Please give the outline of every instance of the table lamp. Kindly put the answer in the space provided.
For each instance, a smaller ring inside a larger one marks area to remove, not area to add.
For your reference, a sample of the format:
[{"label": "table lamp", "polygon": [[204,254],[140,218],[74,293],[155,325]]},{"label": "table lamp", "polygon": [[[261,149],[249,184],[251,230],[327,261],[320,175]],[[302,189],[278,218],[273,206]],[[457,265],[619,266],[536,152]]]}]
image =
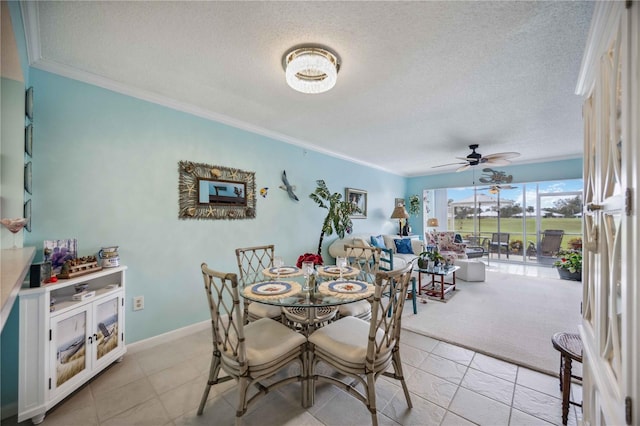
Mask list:
[{"label": "table lamp", "polygon": [[436,218],[429,218],[428,220],[427,218],[426,226],[428,229],[432,239],[436,241],[437,237],[435,233],[436,229],[439,225],[438,219]]},{"label": "table lamp", "polygon": [[402,219],[406,219],[409,218],[409,215],[404,206],[405,205],[400,205],[396,206],[391,216],[391,219],[399,219],[399,231],[398,235],[402,235]]}]

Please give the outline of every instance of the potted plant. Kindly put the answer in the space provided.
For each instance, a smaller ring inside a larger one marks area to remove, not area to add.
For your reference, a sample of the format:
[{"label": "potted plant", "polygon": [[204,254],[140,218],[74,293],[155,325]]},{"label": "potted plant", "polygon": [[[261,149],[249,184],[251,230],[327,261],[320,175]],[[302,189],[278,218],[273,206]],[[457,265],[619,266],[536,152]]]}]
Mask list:
[{"label": "potted plant", "polygon": [[419,196],[414,194],[409,197],[409,206],[408,213],[412,216],[417,216],[420,212],[420,201]]},{"label": "potted plant", "polygon": [[436,265],[443,262],[445,260],[443,256],[436,250],[432,250],[430,251],[425,251],[419,254],[418,261],[418,267],[421,269],[427,269],[432,268]]},{"label": "potted plant", "polygon": [[561,258],[554,262],[553,266],[556,268],[561,279],[581,281],[582,261],[582,252],[579,250],[561,250],[556,254]]},{"label": "potted plant", "polygon": [[327,214],[323,222],[319,240],[317,255],[321,257],[321,252],[323,240],[325,235],[330,235],[335,231],[339,238],[344,238],[345,233],[350,234],[354,228],[350,216],[357,213],[362,213],[356,204],[342,199],[342,195],[338,193],[331,193],[323,180],[316,180],[317,188],[308,196],[321,207],[328,210]]},{"label": "potted plant", "polygon": [[578,237],[573,237],[575,238],[571,238],[568,242],[569,247],[574,250],[581,250],[582,248],[582,238]]}]

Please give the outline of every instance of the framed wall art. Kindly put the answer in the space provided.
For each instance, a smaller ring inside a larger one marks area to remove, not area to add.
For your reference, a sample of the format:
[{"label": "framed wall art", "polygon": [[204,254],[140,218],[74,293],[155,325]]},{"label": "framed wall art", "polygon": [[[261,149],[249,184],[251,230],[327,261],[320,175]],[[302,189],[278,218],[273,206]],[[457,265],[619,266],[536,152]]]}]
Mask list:
[{"label": "framed wall art", "polygon": [[25,165],[24,170],[24,188],[31,196],[32,194],[32,162],[30,161]]},{"label": "framed wall art", "polygon": [[178,165],[179,171],[179,219],[250,219],[256,217],[256,196],[255,173],[238,169],[186,161],[180,161]]},{"label": "framed wall art", "polygon": [[367,191],[350,188],[346,188],[345,199],[350,202],[356,205],[360,211],[360,213],[355,213],[349,217],[356,219],[363,218],[367,218]]},{"label": "framed wall art", "polygon": [[25,129],[25,150],[26,154],[32,157],[33,132],[33,124],[28,124]]}]

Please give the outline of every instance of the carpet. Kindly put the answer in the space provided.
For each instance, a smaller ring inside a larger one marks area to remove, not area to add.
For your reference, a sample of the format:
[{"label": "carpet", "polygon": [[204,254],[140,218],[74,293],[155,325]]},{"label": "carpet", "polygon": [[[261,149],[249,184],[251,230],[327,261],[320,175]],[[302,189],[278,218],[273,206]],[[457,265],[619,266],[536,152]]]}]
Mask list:
[{"label": "carpet", "polygon": [[413,314],[411,303],[406,303],[402,321],[402,328],[548,374],[556,375],[559,367],[559,353],[552,347],[551,337],[557,331],[576,332],[581,321],[580,306],[582,299],[582,282],[550,279],[487,271],[485,282],[467,282],[456,279],[456,296],[445,303],[439,303],[429,300],[426,304],[418,303],[418,314]]}]

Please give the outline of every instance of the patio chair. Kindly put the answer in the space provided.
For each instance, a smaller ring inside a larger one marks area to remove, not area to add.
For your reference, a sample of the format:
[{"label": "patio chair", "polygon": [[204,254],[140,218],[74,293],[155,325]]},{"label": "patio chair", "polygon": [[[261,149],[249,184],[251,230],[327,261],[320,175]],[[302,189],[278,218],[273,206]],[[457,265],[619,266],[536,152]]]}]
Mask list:
[{"label": "patio chair", "polygon": [[[211,316],[213,341],[213,352],[208,380],[197,413],[202,414],[212,385],[234,379],[238,382],[237,391],[236,424],[240,424],[240,419],[257,399],[285,384],[302,381],[307,374],[306,351],[306,337],[269,318],[263,318],[245,325],[240,305],[237,274],[214,271],[208,268],[206,263],[202,263],[201,268]],[[282,371],[294,371],[287,368],[296,363],[301,367],[294,375],[286,374],[282,376],[278,374]],[[307,388],[303,386],[301,397],[303,406],[307,399]],[[249,397],[249,389],[254,386],[258,389]],[[229,376],[218,377],[221,369]]]},{"label": "patio chair", "polygon": [[[408,407],[413,408],[403,373],[400,350],[401,321],[406,290],[411,276],[412,264],[408,264],[404,268],[388,272],[380,270],[376,275],[375,292],[372,309],[372,317],[370,322],[351,316],[340,319],[318,330],[309,337],[309,367],[311,374],[309,398],[312,404],[316,382],[322,381],[335,385],[351,394],[366,405],[370,412],[373,426],[378,426],[376,399],[376,380],[383,375],[400,381]],[[319,362],[324,362],[346,378],[344,382],[340,376],[322,374],[314,369]],[[391,294],[391,297],[383,297],[383,294]],[[391,365],[393,371],[387,371]],[[389,309],[392,314],[387,316]]]},{"label": "patio chair", "polygon": [[542,236],[538,252],[538,256],[555,257],[560,249],[562,240],[564,235],[564,230],[544,230]]},{"label": "patio chair", "polygon": [[509,249],[510,233],[493,233],[491,240],[489,243],[489,253],[496,253],[500,254],[502,253],[506,254],[507,260],[509,257]]},{"label": "patio chair", "polygon": [[[273,261],[275,249],[274,245],[265,245],[243,248],[237,248],[235,251],[239,273],[239,282],[242,288],[255,283],[264,279],[262,272],[265,269],[273,266]],[[280,307],[270,305],[251,301],[244,299],[245,323],[263,318],[271,318],[277,320],[282,320],[282,311]]]}]

